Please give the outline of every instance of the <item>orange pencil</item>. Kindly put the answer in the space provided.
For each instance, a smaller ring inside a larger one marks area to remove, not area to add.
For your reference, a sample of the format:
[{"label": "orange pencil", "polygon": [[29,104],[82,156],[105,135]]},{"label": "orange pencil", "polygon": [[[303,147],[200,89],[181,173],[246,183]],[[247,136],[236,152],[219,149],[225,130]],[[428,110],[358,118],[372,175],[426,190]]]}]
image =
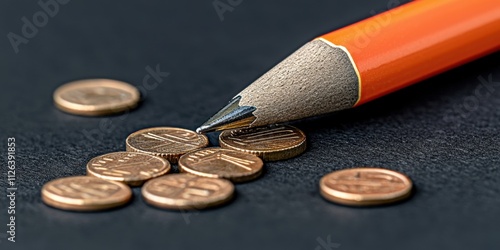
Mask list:
[{"label": "orange pencil", "polygon": [[458,0],[422,0],[412,2],[321,36],[307,43],[259,78],[237,95],[221,110],[196,130],[204,132],[234,128],[260,126],[284,122],[328,113],[357,106],[488,54],[500,50],[500,0],[480,0],[476,1]]}]

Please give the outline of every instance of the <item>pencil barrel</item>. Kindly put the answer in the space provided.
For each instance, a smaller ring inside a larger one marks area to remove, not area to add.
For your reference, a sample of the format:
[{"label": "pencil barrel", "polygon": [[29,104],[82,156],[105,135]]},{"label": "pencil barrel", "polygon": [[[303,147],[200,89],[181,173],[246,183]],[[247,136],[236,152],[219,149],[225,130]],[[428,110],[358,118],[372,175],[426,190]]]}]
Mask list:
[{"label": "pencil barrel", "polygon": [[409,3],[340,29],[324,35],[319,38],[345,48],[352,58],[360,76],[360,92],[359,99],[355,106],[362,104],[475,59],[500,49],[500,0],[485,0],[471,1],[453,0],[427,1],[423,0]]}]

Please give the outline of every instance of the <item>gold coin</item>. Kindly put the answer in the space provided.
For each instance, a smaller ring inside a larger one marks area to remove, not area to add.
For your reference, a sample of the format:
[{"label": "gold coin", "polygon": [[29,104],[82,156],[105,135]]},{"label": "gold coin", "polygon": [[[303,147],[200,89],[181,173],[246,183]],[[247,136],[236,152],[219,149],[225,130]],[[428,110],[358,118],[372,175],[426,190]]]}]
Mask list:
[{"label": "gold coin", "polygon": [[106,115],[110,114],[119,113],[136,107],[140,99],[140,92],[133,86],[124,82],[107,79],[88,79],[71,82],[63,85],[55,90],[53,97],[56,107],[63,111],[70,113],[79,115],[92,116]]},{"label": "gold coin", "polygon": [[127,186],[118,182],[110,181],[88,176],[76,176],[57,179],[46,183],[42,188],[41,194],[43,202],[50,206],[61,209],[79,211],[92,211],[108,209],[120,206],[129,202],[132,196],[132,190]]},{"label": "gold coin", "polygon": [[126,140],[126,147],[127,151],[141,152],[162,157],[166,159],[172,163],[176,163],[181,155],[194,150],[206,147],[209,143],[208,138],[204,135],[200,135],[193,131],[185,129],[169,127],[158,127],[154,128],[151,128],[140,130],[129,135]]},{"label": "gold coin", "polygon": [[98,156],[90,160],[87,165],[87,174],[89,175],[107,180],[123,182],[132,186],[140,186],[147,180],[163,175],[169,172],[171,168],[170,163],[163,158],[147,154],[135,152],[114,152],[99,156]]},{"label": "gold coin", "polygon": [[294,127],[286,125],[277,125],[275,126],[259,127],[231,130],[222,132],[219,137],[220,146],[223,148],[231,149],[256,155],[267,161],[272,161],[288,159],[297,156],[306,150],[306,136],[302,131]]},{"label": "gold coin", "polygon": [[400,173],[390,170],[378,168],[356,168],[352,169],[347,169],[333,172],[324,176],[320,181],[320,192],[323,197],[328,200],[345,205],[360,206],[377,205],[390,203],[402,200],[410,196],[412,185],[411,180],[406,176]]},{"label": "gold coin", "polygon": [[261,175],[263,167],[263,163],[261,159],[254,155],[233,150],[217,148],[214,147],[202,149],[188,153],[180,157],[179,162],[179,167],[180,171],[200,176],[212,178],[221,178],[228,179],[235,182],[241,182],[254,179]]},{"label": "gold coin", "polygon": [[172,174],[149,180],[142,188],[142,195],[145,201],[150,204],[157,207],[169,209],[175,209],[188,210],[192,209],[199,210],[223,204],[227,202],[232,198],[234,191],[234,186],[230,181],[223,179],[218,179],[202,177],[189,174]]}]

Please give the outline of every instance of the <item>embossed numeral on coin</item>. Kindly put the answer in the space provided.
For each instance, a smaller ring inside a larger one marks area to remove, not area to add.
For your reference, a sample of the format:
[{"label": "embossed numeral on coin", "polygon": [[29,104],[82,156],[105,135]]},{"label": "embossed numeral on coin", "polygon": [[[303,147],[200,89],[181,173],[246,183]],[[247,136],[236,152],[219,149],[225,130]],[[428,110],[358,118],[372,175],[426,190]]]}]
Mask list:
[{"label": "embossed numeral on coin", "polygon": [[87,174],[93,176],[104,179],[124,182],[133,186],[141,185],[146,180],[168,173],[170,170],[170,164],[165,160],[159,157],[142,153],[120,152],[114,152],[93,158],[87,165]]},{"label": "embossed numeral on coin", "polygon": [[211,180],[198,180],[195,182],[189,179],[180,178],[167,181],[161,182],[151,186],[151,190],[157,192],[163,193],[168,195],[174,198],[182,198],[187,199],[192,198],[196,196],[207,197],[220,189],[220,187],[216,184],[208,182]]},{"label": "embossed numeral on coin", "polygon": [[234,143],[245,146],[250,144],[262,142],[271,142],[285,140],[296,139],[300,138],[301,134],[296,131],[292,129],[289,129],[283,126],[279,126],[271,129],[261,130],[256,130],[250,133],[240,134],[235,131],[231,131],[231,136],[228,136],[228,139],[234,140]]},{"label": "embossed numeral on coin", "polygon": [[302,153],[306,147],[306,138],[304,133],[300,130],[294,127],[286,125],[280,125],[278,126],[273,126],[252,128],[238,129],[222,132],[219,137],[219,142],[222,148],[231,149],[240,151],[256,155],[265,160],[282,160],[294,157]]},{"label": "embossed numeral on coin", "polygon": [[54,180],[47,183],[42,187],[42,199],[45,204],[62,209],[81,211],[89,211],[107,209],[123,205],[131,199],[132,193],[129,187],[121,183],[110,181],[88,176],[76,176],[72,177],[67,177]]},{"label": "embossed numeral on coin", "polygon": [[126,142],[127,151],[141,152],[158,156],[165,158],[175,164],[180,156],[190,151],[205,147],[208,145],[208,139],[205,135],[200,135],[192,131],[184,129],[168,127],[159,127],[157,128],[151,128],[138,131],[128,136]]},{"label": "embossed numeral on coin", "polygon": [[103,198],[112,194],[119,189],[116,185],[104,184],[93,183],[87,182],[89,183],[81,183],[83,184],[75,183],[67,183],[57,184],[48,187],[48,190],[60,195],[78,198]]},{"label": "embossed numeral on coin", "polygon": [[252,169],[249,165],[257,163],[256,162],[256,161],[245,159],[240,158],[231,156],[224,152],[218,152],[214,150],[204,150],[196,152],[195,152],[187,157],[187,160],[192,161],[194,164],[199,163],[203,164],[203,163],[214,160],[218,160],[225,161],[234,165],[242,168],[246,170],[251,171]]},{"label": "embossed numeral on coin", "polygon": [[214,178],[223,178],[238,182],[254,179],[260,175],[262,171],[263,163],[261,159],[254,155],[233,150],[218,148],[207,148],[191,152],[181,157],[179,161],[179,167],[182,172],[186,172],[200,176]]},{"label": "embossed numeral on coin", "polygon": [[234,186],[228,180],[206,178],[187,174],[174,174],[150,180],[142,187],[142,194],[145,201],[150,204],[161,208],[178,209],[201,209],[221,204],[230,200],[234,192]]},{"label": "embossed numeral on coin", "polygon": [[141,135],[146,138],[163,142],[166,144],[154,145],[148,149],[153,149],[159,147],[172,144],[179,144],[183,146],[187,144],[187,145],[191,145],[196,147],[200,145],[198,141],[191,141],[196,139],[197,135],[193,135],[188,133],[176,133],[174,130],[172,134],[163,133],[158,135],[150,132]]}]

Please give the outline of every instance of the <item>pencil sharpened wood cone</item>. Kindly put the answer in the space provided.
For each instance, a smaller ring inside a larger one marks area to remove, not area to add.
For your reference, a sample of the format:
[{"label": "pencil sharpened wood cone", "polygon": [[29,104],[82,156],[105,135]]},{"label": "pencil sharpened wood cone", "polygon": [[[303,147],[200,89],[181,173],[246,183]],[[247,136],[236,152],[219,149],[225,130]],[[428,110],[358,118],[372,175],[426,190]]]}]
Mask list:
[{"label": "pencil sharpened wood cone", "polygon": [[196,130],[200,133],[236,128],[261,126],[285,122],[323,114],[352,107],[358,101],[359,79],[353,64],[347,52],[341,48],[319,39],[307,43],[255,81],[241,92],[222,109]]}]

